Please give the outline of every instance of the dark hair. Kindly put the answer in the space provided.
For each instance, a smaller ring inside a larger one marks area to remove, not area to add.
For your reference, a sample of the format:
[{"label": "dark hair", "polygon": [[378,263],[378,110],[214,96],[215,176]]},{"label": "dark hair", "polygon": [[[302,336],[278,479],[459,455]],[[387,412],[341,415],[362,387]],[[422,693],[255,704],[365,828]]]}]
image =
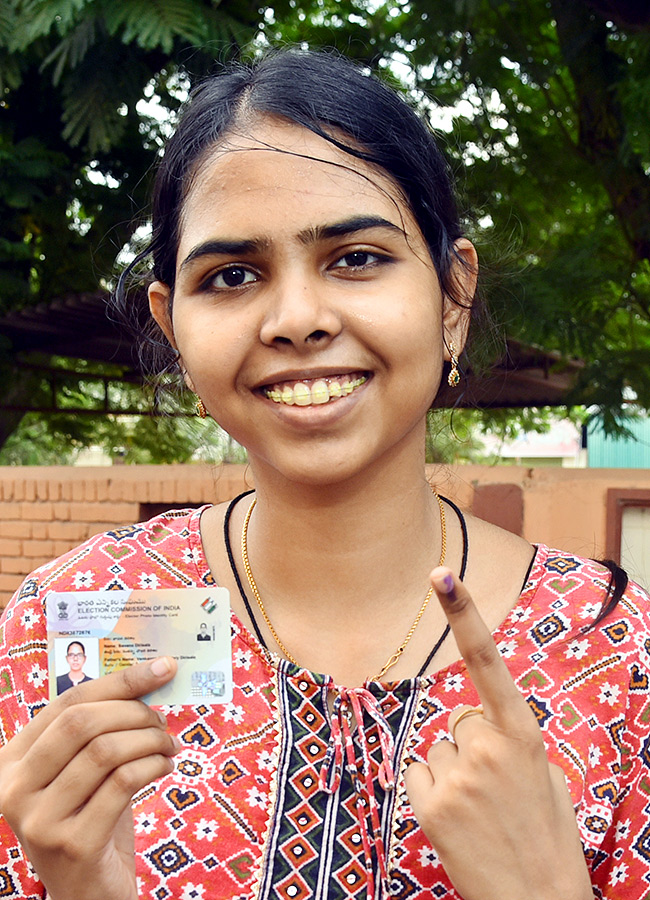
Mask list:
[{"label": "dark hair", "polygon": [[69,643],[66,650],[66,655],[68,655],[72,646],[77,646],[81,647],[82,652],[85,657],[86,653],[84,644],[78,640],[74,640]]},{"label": "dark hair", "polygon": [[[114,302],[122,318],[128,318],[142,337],[143,311],[130,305],[126,287],[144,259],[153,256],[153,276],[169,286],[173,294],[180,221],[184,200],[202,161],[215,145],[253,114],[270,114],[303,126],[358,159],[379,167],[397,183],[423,234],[444,293],[455,302],[464,304],[452,277],[452,263],[458,258],[453,243],[463,234],[448,165],[427,125],[400,95],[354,63],[333,53],[293,50],[285,50],[270,54],[248,66],[239,64],[203,82],[192,93],[176,131],[168,143],[156,177],[152,201],[153,234],[150,244],[130,265],[119,279]],[[168,371],[176,358],[150,317],[148,338],[159,348],[152,361],[156,372]]]},{"label": "dark hair", "polygon": [[615,561],[608,559],[595,560],[608,570],[610,575],[607,591],[600,610],[593,622],[587,627],[586,631],[596,627],[601,622],[614,610],[623,596],[627,588],[629,580],[627,573]]}]

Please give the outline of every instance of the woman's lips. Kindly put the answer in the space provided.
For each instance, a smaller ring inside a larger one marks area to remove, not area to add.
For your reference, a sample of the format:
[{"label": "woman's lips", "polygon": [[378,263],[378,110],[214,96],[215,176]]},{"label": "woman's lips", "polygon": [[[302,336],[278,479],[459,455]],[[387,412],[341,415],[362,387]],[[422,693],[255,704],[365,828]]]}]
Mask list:
[{"label": "woman's lips", "polygon": [[336,375],[311,379],[303,379],[296,381],[279,382],[263,388],[264,396],[276,403],[292,406],[305,406],[323,405],[351,394],[368,380],[368,374],[361,372],[342,375]]}]

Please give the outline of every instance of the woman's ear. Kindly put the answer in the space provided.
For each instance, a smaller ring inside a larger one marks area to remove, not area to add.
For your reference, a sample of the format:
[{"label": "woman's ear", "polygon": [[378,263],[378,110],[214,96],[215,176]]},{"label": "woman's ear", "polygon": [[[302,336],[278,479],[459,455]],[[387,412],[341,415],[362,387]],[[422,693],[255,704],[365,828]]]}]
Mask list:
[{"label": "woman's ear", "polygon": [[[178,348],[175,339],[170,309],[170,303],[171,291],[168,285],[159,281],[155,281],[148,287],[148,296],[151,315],[164,333],[171,346],[178,352]],[[189,389],[194,392],[194,386],[183,364],[179,352],[178,361],[183,377]]]},{"label": "woman's ear", "polygon": [[174,337],[170,311],[170,300],[171,292],[169,286],[159,281],[154,281],[149,285],[148,290],[149,307],[152,316],[163,332],[174,349],[177,349]]},{"label": "woman's ear", "polygon": [[454,245],[455,251],[450,278],[453,291],[453,299],[446,296],[443,311],[443,335],[445,347],[444,354],[445,359],[450,360],[449,347],[453,341],[455,355],[459,356],[465,345],[471,317],[471,309],[476,288],[478,272],[478,256],[474,246],[467,238],[459,238]]}]

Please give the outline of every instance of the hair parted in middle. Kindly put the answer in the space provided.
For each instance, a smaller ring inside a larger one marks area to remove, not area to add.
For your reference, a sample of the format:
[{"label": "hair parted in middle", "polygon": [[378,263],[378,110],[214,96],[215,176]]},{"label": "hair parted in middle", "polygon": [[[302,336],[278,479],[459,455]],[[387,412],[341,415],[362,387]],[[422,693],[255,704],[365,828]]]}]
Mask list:
[{"label": "hair parted in middle", "polygon": [[[355,63],[331,52],[292,49],[272,52],[249,65],[238,64],[205,80],[192,91],[176,130],[168,142],[155,179],[152,202],[152,237],[149,246],[132,261],[120,278],[113,302],[117,312],[141,337],[149,340],[154,372],[174,371],[178,359],[153,321],[143,335],[143,311],[131,305],[127,288],[144,260],[153,257],[153,277],[169,286],[172,304],[184,201],[202,164],[224,139],[264,116],[274,116],[306,128],[347,153],[379,169],[396,184],[422,232],[445,297],[463,306],[471,306],[471,298],[462,295],[452,273],[454,264],[467,265],[455,251],[454,242],[463,235],[449,167],[430,128],[402,96]],[[473,313],[482,312],[477,303]]]}]

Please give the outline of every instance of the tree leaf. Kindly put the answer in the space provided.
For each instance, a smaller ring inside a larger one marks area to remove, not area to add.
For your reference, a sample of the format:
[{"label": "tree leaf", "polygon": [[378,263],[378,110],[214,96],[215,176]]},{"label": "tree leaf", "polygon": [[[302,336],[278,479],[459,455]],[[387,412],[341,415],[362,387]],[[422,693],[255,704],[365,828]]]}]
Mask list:
[{"label": "tree leaf", "polygon": [[58,85],[66,68],[73,69],[80,64],[96,41],[97,27],[97,21],[93,18],[83,19],[69,34],[64,37],[46,57],[41,66],[42,70],[55,63],[52,75],[53,84]]},{"label": "tree leaf", "polygon": [[122,0],[118,3],[108,3],[105,7],[106,26],[110,34],[121,33],[121,39],[126,43],[136,42],[144,50],[160,49],[167,54],[172,54],[175,40],[179,39],[190,44],[200,45],[207,38],[203,18],[204,12],[194,0]]},{"label": "tree leaf", "polygon": [[82,12],[85,7],[92,4],[94,0],[17,0],[16,5],[17,14],[13,39],[9,42],[10,49],[17,51],[24,50],[38,38],[49,34],[54,26],[61,35],[66,31],[75,20],[78,13]]}]

